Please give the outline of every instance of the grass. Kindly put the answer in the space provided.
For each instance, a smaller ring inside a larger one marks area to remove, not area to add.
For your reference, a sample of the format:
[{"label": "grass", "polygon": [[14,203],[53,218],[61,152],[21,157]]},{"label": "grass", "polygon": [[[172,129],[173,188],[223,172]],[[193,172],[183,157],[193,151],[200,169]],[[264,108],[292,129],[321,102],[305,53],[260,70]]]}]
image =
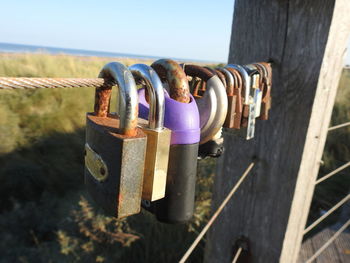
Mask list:
[{"label": "grass", "polygon": [[[198,168],[196,211],[194,219],[188,225],[168,225],[157,222],[152,215],[145,211],[126,220],[118,221],[103,215],[85,193],[83,179],[83,147],[85,140],[85,113],[93,109],[94,92],[92,88],[79,89],[32,90],[0,90],[0,242],[1,262],[172,262],[178,261],[209,216],[211,194],[210,189],[214,178],[215,160],[201,161]],[[104,64],[114,60],[129,65],[140,62],[148,64],[152,61],[139,61],[131,59],[76,57],[62,55],[28,54],[0,54],[0,76],[15,77],[96,77]],[[318,217],[321,210],[326,210],[348,193],[350,184],[347,170],[317,187],[310,215],[309,223]],[[325,164],[321,168],[320,177],[350,159],[350,145],[349,128],[344,128],[329,134],[323,160]],[[332,119],[332,125],[350,120],[349,91],[350,71],[344,71]],[[202,242],[191,257],[189,262],[202,262],[204,242]],[[337,214],[325,223],[332,225],[337,219]],[[116,107],[113,100],[112,108]]]},{"label": "grass", "polygon": [[[181,257],[186,247],[194,239],[200,225],[208,215],[210,203],[210,192],[201,190],[210,188],[214,164],[210,162],[203,162],[199,167],[199,173],[203,175],[198,178],[197,213],[192,222],[187,225],[170,225],[158,223],[150,213],[144,211],[140,214],[118,222],[112,218],[104,216],[85,193],[83,178],[83,151],[85,140],[85,114],[93,109],[94,93],[93,88],[77,89],[14,90],[0,90],[0,226],[2,238],[0,242],[1,262],[141,262],[175,262]],[[129,65],[140,62],[148,64],[152,61],[140,61],[129,59],[113,59],[76,57],[61,55],[55,56],[42,54],[28,55],[1,54],[0,59],[0,76],[13,77],[96,77],[103,65],[114,60]],[[193,260],[198,261],[202,259],[203,245],[193,254]],[[116,107],[113,100],[111,108]]]}]

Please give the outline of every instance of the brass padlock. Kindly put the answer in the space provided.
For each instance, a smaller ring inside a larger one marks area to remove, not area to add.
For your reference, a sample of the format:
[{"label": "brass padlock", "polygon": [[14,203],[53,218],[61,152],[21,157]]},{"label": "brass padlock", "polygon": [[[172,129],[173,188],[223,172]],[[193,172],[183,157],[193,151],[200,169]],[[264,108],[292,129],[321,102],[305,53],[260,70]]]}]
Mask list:
[{"label": "brass padlock", "polygon": [[138,103],[137,88],[133,77],[130,71],[122,64],[114,62],[105,65],[100,73],[99,77],[106,79],[106,83],[108,82],[118,86],[119,90],[119,117],[115,114],[109,113],[109,105],[111,94],[112,86],[105,86],[96,89],[94,113],[87,113],[86,120],[86,128],[85,183],[88,191],[97,204],[101,207],[109,214],[119,218],[135,214],[140,212],[146,146],[147,138],[143,131],[137,127]]},{"label": "brass padlock", "polygon": [[[149,107],[148,122],[138,123],[147,136],[147,141],[143,188],[142,199],[150,201],[159,200],[165,196],[166,185],[171,135],[171,130],[164,127],[165,100],[163,86],[160,79],[155,71],[151,67],[144,64],[136,64],[129,67],[137,83],[144,84],[148,92]],[[139,90],[139,97],[140,101],[146,99],[145,90]]]}]

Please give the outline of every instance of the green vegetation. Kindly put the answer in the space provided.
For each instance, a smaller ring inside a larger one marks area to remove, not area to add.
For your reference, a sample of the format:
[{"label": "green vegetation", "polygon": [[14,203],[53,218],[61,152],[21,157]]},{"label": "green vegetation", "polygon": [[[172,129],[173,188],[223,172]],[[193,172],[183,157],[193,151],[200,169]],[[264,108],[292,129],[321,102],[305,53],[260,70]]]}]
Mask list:
[{"label": "green vegetation", "polygon": [[[120,221],[104,216],[85,193],[83,178],[83,161],[85,114],[93,108],[94,92],[92,88],[80,89],[8,90],[0,90],[0,226],[1,232],[0,249],[1,253],[0,262],[158,262],[174,262],[180,258],[189,244],[194,239],[199,226],[208,215],[210,203],[210,190],[214,166],[213,161],[202,163],[199,168],[200,177],[198,179],[197,214],[189,225],[170,225],[158,223],[150,213],[144,211],[140,214]],[[35,55],[14,55],[0,55],[0,76],[15,77],[96,77],[103,65],[114,60],[110,59],[65,56]],[[201,252],[202,246],[192,257],[198,262],[202,257]],[[124,64],[131,65],[139,61],[121,59]],[[141,62],[149,64],[149,60]]]},{"label": "green vegetation", "polygon": [[[105,216],[86,195],[83,182],[83,156],[85,113],[92,110],[94,94],[93,88],[79,89],[35,90],[0,90],[0,242],[1,262],[177,262],[208,219],[211,195],[210,189],[212,184],[215,166],[215,160],[200,161],[198,170],[199,174],[196,201],[196,215],[188,225],[168,225],[157,222],[152,215],[145,211],[128,219],[118,220]],[[1,54],[0,59],[0,76],[15,77],[96,77],[103,65],[114,59],[63,56]],[[350,143],[349,127],[329,133],[321,174],[325,174],[350,159],[349,147]],[[310,220],[318,216],[320,209],[327,209],[349,191],[349,178],[345,177],[346,171],[317,188]],[[333,116],[333,124],[350,120],[350,110],[348,104],[350,93],[345,87],[350,80],[350,73],[346,71],[342,79],[339,94]],[[202,262],[204,244],[202,242],[191,257],[192,262]],[[118,59],[129,65],[140,61]]]}]

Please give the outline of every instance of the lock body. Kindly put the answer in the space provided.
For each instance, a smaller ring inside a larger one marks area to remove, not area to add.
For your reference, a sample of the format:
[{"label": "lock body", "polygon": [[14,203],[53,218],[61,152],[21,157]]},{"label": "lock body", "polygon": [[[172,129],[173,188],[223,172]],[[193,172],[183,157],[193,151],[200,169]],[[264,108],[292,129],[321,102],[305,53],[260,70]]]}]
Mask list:
[{"label": "lock body", "polygon": [[[194,98],[190,95],[190,103],[185,103],[179,102],[169,97],[168,93],[165,91],[165,107],[164,126],[171,130],[171,136],[168,169],[167,175],[165,196],[164,198],[151,203],[147,206],[143,206],[149,211],[155,214],[159,221],[167,223],[185,223],[192,217],[194,212],[195,186],[197,167],[197,160],[200,135],[200,125],[198,109]],[[145,89],[139,89],[139,117],[143,118],[147,118],[149,111],[149,105],[145,98]]]},{"label": "lock body", "polygon": [[226,118],[224,123],[223,126],[229,128],[234,128],[235,119],[236,115],[236,104],[237,96],[235,95],[228,95],[228,109]]},{"label": "lock body", "polygon": [[195,191],[197,168],[198,143],[192,144],[179,144],[170,146],[170,153],[169,160],[171,160],[168,168],[166,194],[164,198],[154,202],[157,219],[162,222],[171,223],[185,223],[191,219],[194,213]]},{"label": "lock body", "polygon": [[[119,133],[119,120],[115,115],[109,114],[108,117],[97,117],[92,113],[88,113],[86,119],[86,142],[89,152],[86,156],[85,165],[85,183],[88,191],[97,204],[105,210],[110,215],[120,218],[135,214],[140,212],[140,207],[143,179],[143,175],[147,138],[141,129],[137,128],[136,135],[132,137],[128,137]],[[94,161],[92,155],[97,159],[101,159],[107,168],[101,166],[99,170],[93,167]]]},{"label": "lock body", "polygon": [[149,129],[145,127],[141,129],[147,136],[147,146],[145,163],[144,172],[144,178],[142,195],[142,199],[146,200],[153,201],[163,198],[165,195],[169,156],[170,145],[171,135],[171,130],[164,128],[157,130]]},{"label": "lock body", "polygon": [[146,91],[148,91],[147,98],[149,102],[148,120],[143,119],[139,119],[139,126],[147,136],[147,140],[146,155],[144,171],[144,178],[142,196],[142,200],[153,201],[163,198],[165,194],[166,180],[168,165],[171,134],[170,130],[164,127],[164,113],[165,109],[164,98],[164,90],[160,79],[154,69],[147,65],[143,64],[135,64],[129,67],[137,83],[142,85],[147,88],[143,90],[143,102],[146,102]]}]

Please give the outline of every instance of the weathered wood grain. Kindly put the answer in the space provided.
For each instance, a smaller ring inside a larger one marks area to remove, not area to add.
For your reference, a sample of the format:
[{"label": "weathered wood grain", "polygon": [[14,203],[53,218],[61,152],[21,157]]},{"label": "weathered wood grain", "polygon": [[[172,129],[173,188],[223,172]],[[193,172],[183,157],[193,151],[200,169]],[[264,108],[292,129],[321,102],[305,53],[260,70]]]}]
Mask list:
[{"label": "weathered wood grain", "polygon": [[[338,19],[345,11],[349,13],[350,1],[338,0],[336,4],[334,0],[236,0],[229,59],[230,63],[243,64],[260,61],[273,61],[273,73],[272,108],[269,121],[258,121],[256,127],[256,137],[250,141],[246,141],[234,135],[224,134],[226,152],[219,162],[214,186],[213,209],[217,207],[251,161],[255,158],[257,162],[256,167],[218,219],[209,233],[205,258],[205,262],[232,262],[234,241],[243,234],[250,240],[252,258],[252,262],[296,262],[302,239],[302,231],[305,226],[319,164],[324,145],[339,78],[350,25],[348,18]],[[333,11],[335,15],[332,23]]]}]

